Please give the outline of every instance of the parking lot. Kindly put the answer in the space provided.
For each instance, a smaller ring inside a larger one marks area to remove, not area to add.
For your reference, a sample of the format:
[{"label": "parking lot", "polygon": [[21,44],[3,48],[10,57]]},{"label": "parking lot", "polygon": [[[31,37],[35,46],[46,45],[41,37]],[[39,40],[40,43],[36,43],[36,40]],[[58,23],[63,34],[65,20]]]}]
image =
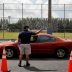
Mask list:
[{"label": "parking lot", "polygon": [[[13,60],[15,59],[11,60],[7,60],[8,68],[8,70],[11,70],[11,72],[67,72],[68,65],[68,61],[70,60],[66,59],[61,59],[63,60],[59,59],[55,59],[51,58],[53,59],[49,58],[51,59],[47,58],[45,59],[31,59],[30,61],[31,65],[32,66],[28,67],[23,66],[25,65],[25,61],[23,59],[22,63],[22,67],[18,67],[18,61],[19,63],[18,59]],[[1,64],[1,60],[0,58],[0,62]],[[0,66],[1,66],[1,65],[0,64]]]}]

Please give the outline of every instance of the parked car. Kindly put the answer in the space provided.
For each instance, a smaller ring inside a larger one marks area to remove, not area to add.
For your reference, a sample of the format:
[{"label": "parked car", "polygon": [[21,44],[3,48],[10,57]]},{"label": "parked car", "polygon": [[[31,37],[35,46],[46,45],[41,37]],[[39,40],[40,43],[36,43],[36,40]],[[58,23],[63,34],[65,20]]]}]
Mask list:
[{"label": "parked car", "polygon": [[[41,55],[42,56],[43,55],[48,56],[49,55],[53,55],[59,58],[63,58],[69,55],[72,49],[72,40],[66,39],[64,39],[57,37],[47,34],[41,33],[42,34],[38,34],[31,37],[31,41],[30,45],[31,43],[32,55]],[[0,44],[0,55],[2,55],[3,48],[7,49],[6,50],[7,58],[11,58],[17,55],[19,55],[19,50],[17,41],[14,42],[10,41],[6,41],[1,43]]]}]

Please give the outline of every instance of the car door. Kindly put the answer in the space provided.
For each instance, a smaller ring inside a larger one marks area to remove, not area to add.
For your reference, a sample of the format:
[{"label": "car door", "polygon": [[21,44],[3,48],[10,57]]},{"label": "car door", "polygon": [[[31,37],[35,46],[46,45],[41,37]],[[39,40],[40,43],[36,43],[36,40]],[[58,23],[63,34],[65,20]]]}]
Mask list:
[{"label": "car door", "polygon": [[42,55],[46,54],[50,54],[53,53],[53,48],[54,48],[53,44],[55,40],[55,38],[45,35],[38,35],[40,36],[35,36],[35,41],[32,43],[31,44],[32,53],[35,54],[44,54]]}]

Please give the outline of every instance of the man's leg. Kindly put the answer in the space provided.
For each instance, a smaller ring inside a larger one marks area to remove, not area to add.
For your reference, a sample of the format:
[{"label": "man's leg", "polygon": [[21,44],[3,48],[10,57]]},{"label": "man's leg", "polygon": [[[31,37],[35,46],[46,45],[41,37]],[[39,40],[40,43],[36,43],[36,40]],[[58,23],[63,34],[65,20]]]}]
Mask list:
[{"label": "man's leg", "polygon": [[18,66],[21,67],[22,60],[23,54],[24,53],[23,50],[23,45],[21,43],[19,47],[20,53],[19,58],[19,62]]},{"label": "man's leg", "polygon": [[25,48],[26,60],[26,66],[30,66],[29,61],[29,56],[31,53],[31,49],[30,44],[25,44]]},{"label": "man's leg", "polygon": [[26,66],[30,66],[29,59],[29,54],[26,54]]},{"label": "man's leg", "polygon": [[18,66],[21,67],[22,59],[22,54],[20,54],[19,57],[19,62]]}]

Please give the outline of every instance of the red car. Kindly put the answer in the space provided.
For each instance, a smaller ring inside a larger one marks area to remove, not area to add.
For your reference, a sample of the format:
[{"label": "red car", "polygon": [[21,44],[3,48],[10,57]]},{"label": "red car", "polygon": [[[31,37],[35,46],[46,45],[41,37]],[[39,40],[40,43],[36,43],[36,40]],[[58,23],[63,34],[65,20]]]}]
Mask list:
[{"label": "red car", "polygon": [[[43,55],[48,56],[49,55],[53,55],[59,58],[63,58],[70,54],[70,53],[72,49],[72,40],[69,40],[60,38],[47,34],[41,33],[43,34],[37,34],[39,35],[32,36],[31,41],[31,42],[32,55],[41,55],[42,56]],[[17,42],[8,41],[0,43],[0,55],[2,55],[3,48],[5,48],[6,49],[7,57],[10,58],[14,57],[15,55],[19,55],[19,50]]]}]

